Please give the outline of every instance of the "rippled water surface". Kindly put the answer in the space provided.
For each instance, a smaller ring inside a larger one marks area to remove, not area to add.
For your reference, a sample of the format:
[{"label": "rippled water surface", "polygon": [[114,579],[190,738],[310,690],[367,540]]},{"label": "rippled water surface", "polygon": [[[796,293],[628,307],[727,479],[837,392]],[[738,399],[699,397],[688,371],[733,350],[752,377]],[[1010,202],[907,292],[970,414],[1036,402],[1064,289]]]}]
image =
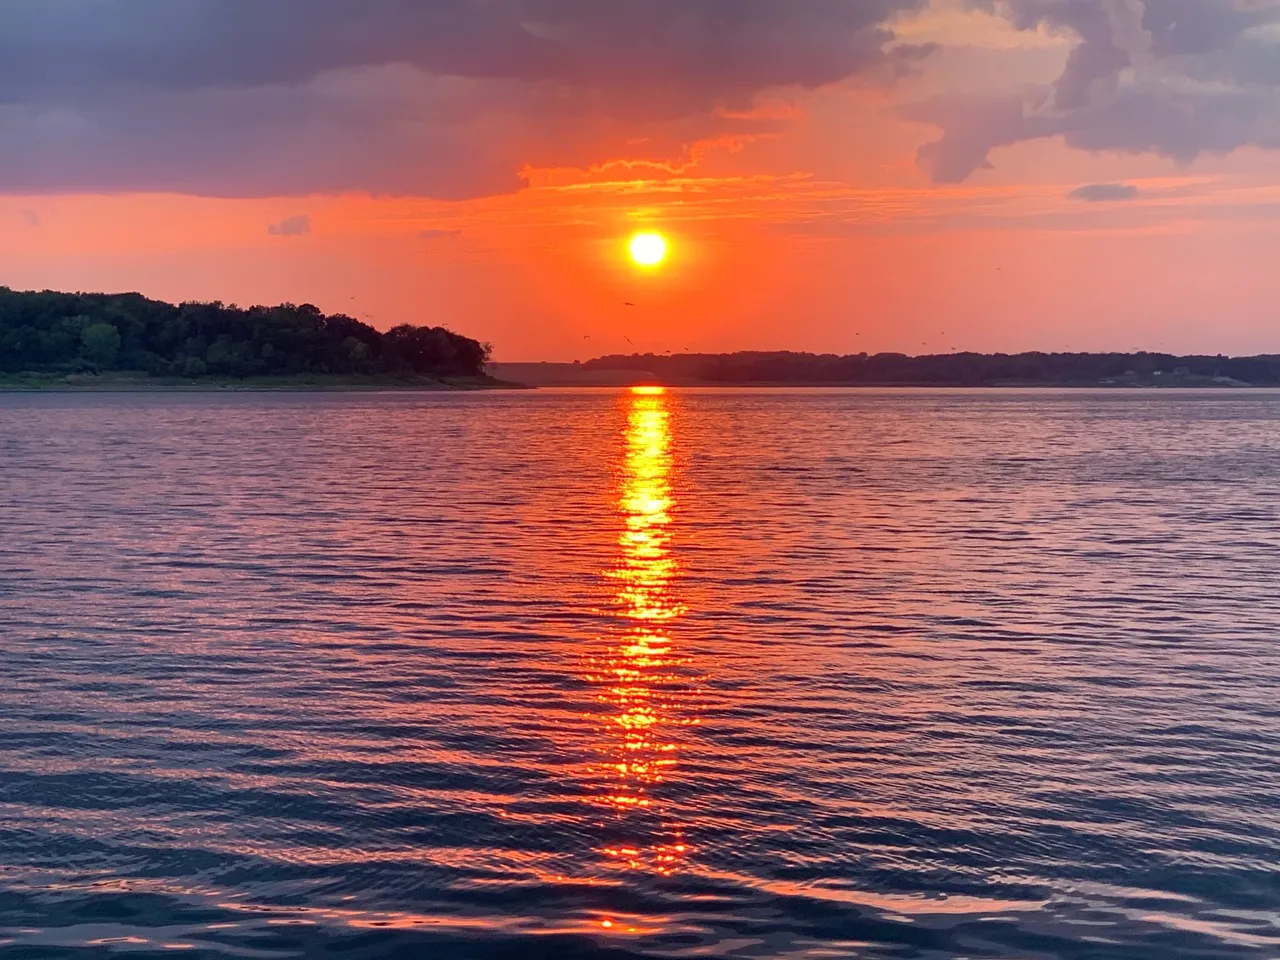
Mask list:
[{"label": "rippled water surface", "polygon": [[0,395],[0,953],[6,960],[168,952],[204,957],[801,957],[1200,958],[1280,955],[1280,393],[723,391],[391,394]]}]

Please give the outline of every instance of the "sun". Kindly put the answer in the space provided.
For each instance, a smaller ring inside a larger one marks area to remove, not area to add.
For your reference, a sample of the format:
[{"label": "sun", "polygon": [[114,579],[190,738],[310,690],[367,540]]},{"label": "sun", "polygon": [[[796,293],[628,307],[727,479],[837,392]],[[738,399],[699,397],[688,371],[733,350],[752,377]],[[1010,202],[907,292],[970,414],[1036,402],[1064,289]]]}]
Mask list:
[{"label": "sun", "polygon": [[668,248],[667,240],[660,233],[652,232],[636,233],[631,239],[629,246],[630,255],[635,263],[641,266],[652,267],[659,265],[666,259]]}]

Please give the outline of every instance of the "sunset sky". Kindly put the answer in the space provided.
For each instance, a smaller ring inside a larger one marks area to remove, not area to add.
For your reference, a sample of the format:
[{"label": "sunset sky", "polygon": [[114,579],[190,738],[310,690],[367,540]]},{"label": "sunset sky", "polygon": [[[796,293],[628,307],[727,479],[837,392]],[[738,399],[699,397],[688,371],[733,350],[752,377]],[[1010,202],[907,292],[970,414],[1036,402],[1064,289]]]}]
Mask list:
[{"label": "sunset sky", "polygon": [[[313,303],[375,324],[436,323],[493,343],[498,360],[575,359],[613,352],[791,348],[826,352],[1148,348],[1179,352],[1280,353],[1280,6],[1273,0],[292,0],[0,0],[0,286],[139,292],[164,299]],[[628,238],[641,229],[661,232],[671,245],[661,268],[639,270],[627,255]]]}]

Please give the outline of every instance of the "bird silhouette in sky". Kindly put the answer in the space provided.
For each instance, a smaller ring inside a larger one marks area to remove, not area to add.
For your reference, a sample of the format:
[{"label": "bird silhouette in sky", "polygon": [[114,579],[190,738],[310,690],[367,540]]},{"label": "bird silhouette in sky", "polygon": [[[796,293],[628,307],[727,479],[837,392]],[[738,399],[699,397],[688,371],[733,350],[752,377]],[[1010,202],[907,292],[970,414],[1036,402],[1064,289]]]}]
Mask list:
[{"label": "bird silhouette in sky", "polygon": [[630,302],[624,302],[624,306],[630,307],[634,307],[635,305],[634,303]]},{"label": "bird silhouette in sky", "polygon": [[635,346],[633,341],[628,337],[624,334],[624,338],[628,343],[634,347]]}]

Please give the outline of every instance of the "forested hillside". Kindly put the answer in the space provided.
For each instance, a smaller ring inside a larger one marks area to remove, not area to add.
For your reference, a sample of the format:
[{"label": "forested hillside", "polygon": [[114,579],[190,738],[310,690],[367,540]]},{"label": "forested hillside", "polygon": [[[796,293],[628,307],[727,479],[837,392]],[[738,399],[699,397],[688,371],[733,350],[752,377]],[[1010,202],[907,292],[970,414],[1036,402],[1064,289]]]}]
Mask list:
[{"label": "forested hillside", "polygon": [[400,325],[384,333],[346,315],[326,315],[310,304],[242,308],[215,302],[174,305],[133,294],[75,294],[52,292],[18,292],[0,286],[0,372],[85,373],[135,370],[159,377],[240,377],[306,374],[387,374],[444,377],[481,377],[489,352],[488,346],[440,327]]}]

